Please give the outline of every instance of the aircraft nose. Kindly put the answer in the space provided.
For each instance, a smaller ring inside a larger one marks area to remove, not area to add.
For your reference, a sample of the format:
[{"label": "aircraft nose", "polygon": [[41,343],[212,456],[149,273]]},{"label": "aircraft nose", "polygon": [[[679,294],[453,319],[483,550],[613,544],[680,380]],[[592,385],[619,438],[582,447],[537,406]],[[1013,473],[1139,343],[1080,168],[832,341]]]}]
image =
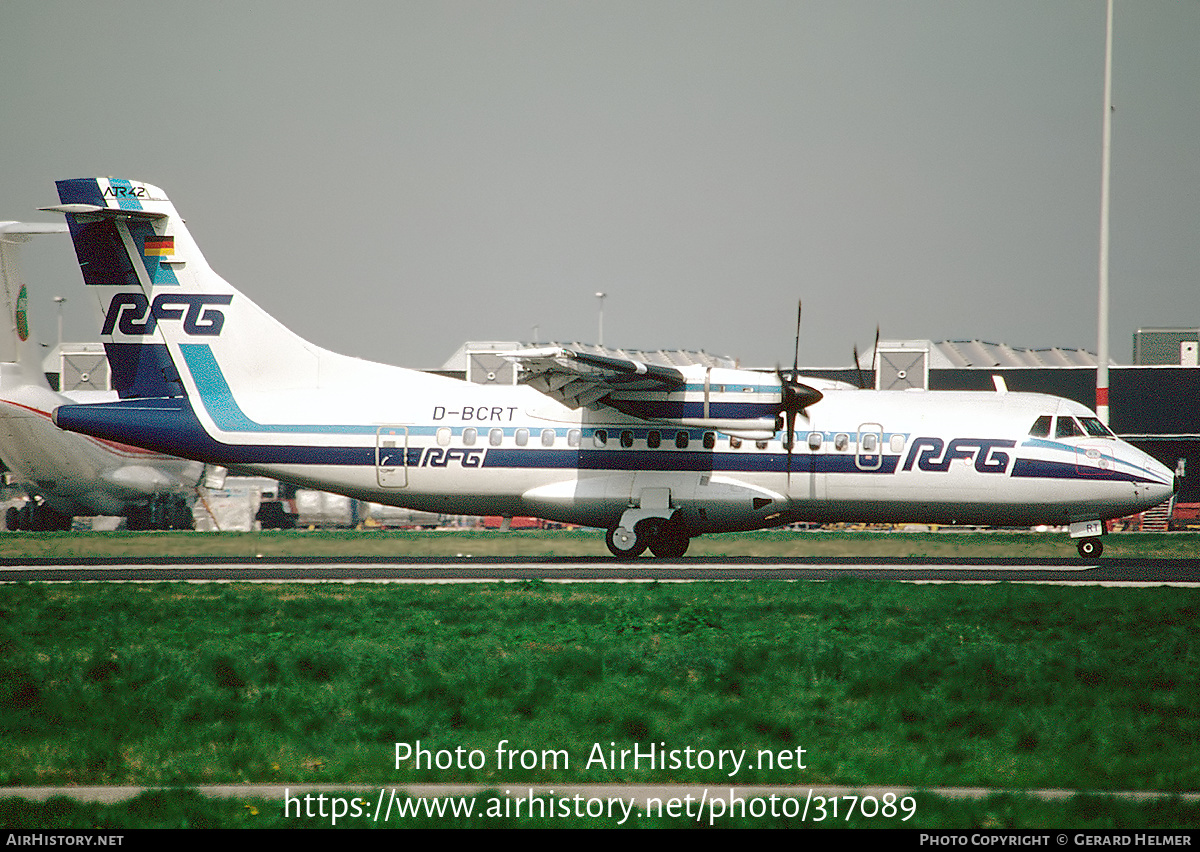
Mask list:
[{"label": "aircraft nose", "polygon": [[1161,485],[1153,490],[1160,495],[1160,502],[1170,499],[1170,497],[1178,492],[1181,486],[1180,477],[1171,469],[1160,463],[1156,462],[1154,467],[1150,469],[1161,477]]},{"label": "aircraft nose", "polygon": [[1171,498],[1173,494],[1177,493],[1181,485],[1180,479],[1173,470],[1137,448],[1133,461],[1139,461],[1145,476],[1139,489],[1143,492],[1145,498],[1154,502],[1146,505],[1157,505]]}]

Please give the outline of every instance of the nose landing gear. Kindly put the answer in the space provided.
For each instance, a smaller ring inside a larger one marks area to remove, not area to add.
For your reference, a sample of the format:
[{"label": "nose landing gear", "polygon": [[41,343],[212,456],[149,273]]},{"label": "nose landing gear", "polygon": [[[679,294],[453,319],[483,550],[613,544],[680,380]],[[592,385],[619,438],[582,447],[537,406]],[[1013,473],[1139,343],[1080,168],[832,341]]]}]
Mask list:
[{"label": "nose landing gear", "polygon": [[1068,529],[1071,539],[1077,539],[1077,547],[1080,557],[1087,559],[1099,558],[1103,551],[1103,546],[1099,537],[1106,534],[1107,528],[1103,520],[1072,522]]},{"label": "nose landing gear", "polygon": [[1077,548],[1080,556],[1086,559],[1098,558],[1103,553],[1103,545],[1101,541],[1098,537],[1092,537],[1090,538],[1084,538],[1078,541]]}]

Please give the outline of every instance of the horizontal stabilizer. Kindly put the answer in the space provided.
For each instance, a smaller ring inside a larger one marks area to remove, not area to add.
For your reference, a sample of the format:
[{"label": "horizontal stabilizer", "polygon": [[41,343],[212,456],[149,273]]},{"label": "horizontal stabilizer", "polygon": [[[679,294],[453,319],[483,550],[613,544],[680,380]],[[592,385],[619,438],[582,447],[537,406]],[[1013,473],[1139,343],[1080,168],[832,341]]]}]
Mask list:
[{"label": "horizontal stabilizer", "polygon": [[71,203],[37,209],[46,212],[53,212],[86,216],[91,215],[119,218],[132,218],[156,220],[168,218],[169,214],[164,212],[140,209],[113,208],[104,206],[82,203]]}]

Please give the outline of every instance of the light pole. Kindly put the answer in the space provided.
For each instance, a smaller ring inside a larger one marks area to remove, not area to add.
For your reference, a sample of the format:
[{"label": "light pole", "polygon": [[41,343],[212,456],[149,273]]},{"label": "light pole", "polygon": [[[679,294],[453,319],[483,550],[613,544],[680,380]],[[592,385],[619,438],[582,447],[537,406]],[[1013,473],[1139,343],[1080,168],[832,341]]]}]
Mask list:
[{"label": "light pole", "polygon": [[607,296],[607,292],[596,292],[595,295],[599,301],[599,315],[598,338],[598,345],[602,348],[604,345],[604,301]]},{"label": "light pole", "polygon": [[1109,233],[1112,104],[1113,0],[1107,1],[1104,85],[1104,107],[1102,131],[1102,167],[1099,288],[1097,365],[1096,382],[1096,412],[1102,423],[1109,424]]}]

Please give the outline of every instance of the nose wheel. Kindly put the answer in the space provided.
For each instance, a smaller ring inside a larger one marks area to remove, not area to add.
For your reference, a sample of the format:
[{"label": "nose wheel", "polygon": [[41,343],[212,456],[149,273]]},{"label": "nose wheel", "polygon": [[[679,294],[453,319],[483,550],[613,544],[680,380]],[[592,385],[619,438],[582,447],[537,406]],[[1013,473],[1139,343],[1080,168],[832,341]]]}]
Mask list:
[{"label": "nose wheel", "polygon": [[1103,553],[1103,544],[1099,538],[1093,537],[1091,538],[1083,538],[1077,544],[1077,549],[1081,557],[1088,559],[1097,558]]}]

